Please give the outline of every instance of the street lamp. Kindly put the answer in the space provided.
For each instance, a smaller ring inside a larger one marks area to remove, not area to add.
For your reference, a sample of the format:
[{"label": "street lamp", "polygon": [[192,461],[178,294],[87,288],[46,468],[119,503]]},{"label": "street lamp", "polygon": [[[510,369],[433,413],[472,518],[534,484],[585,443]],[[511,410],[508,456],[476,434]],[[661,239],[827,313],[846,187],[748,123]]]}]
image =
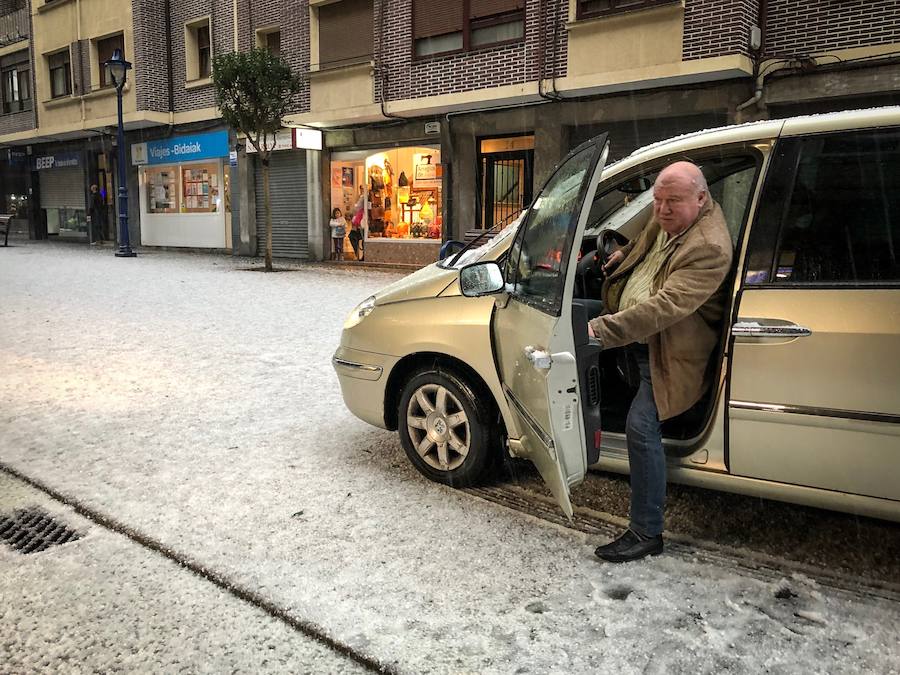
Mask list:
[{"label": "street lamp", "polygon": [[119,246],[114,256],[121,257],[135,257],[136,253],[130,247],[128,224],[128,197],[126,179],[125,148],[123,118],[122,92],[127,78],[127,72],[133,65],[124,59],[121,49],[116,48],[111,58],[102,64],[107,70],[109,77],[116,89],[117,95],[118,121],[117,135],[119,184],[118,189],[118,196],[119,212],[118,216],[119,228]]}]

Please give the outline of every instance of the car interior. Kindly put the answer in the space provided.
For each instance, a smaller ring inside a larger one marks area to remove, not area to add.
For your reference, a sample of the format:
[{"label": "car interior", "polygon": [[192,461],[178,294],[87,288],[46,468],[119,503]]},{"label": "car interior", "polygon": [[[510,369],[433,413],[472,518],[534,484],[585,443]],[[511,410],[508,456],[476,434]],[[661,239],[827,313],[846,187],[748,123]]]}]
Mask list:
[{"label": "car interior", "polygon": [[[639,234],[652,216],[653,204],[652,185],[662,166],[626,178],[611,187],[601,185],[595,194],[581,247],[575,285],[575,298],[573,304],[573,328],[575,336],[586,335],[586,322],[602,313],[600,294],[604,275],[601,268],[611,253]],[[584,400],[586,428],[589,420],[602,419],[602,431],[624,433],[627,411],[639,383],[636,365],[624,347],[597,351],[597,357],[585,352],[585,359],[597,358],[600,363],[582,362],[582,346],[578,349],[579,370],[583,375],[583,390],[589,393]],[[758,165],[757,157],[747,152],[696,159],[707,180],[711,196],[723,209],[733,245],[737,244],[749,205]],[[663,437],[672,440],[692,439],[700,435],[706,426],[714,407],[715,391],[713,386],[693,408],[663,424]],[[720,347],[711,359],[709,368],[719,373],[726,344],[727,324],[731,317],[727,311],[721,326]],[[727,283],[734,282],[736,255]],[[589,461],[596,461],[591,456],[589,441]]]}]

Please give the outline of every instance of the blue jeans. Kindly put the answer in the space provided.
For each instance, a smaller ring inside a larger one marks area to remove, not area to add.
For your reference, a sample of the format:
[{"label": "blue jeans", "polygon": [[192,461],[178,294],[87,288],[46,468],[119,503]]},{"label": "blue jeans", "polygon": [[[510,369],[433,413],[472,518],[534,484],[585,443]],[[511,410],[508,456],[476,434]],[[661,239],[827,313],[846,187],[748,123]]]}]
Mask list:
[{"label": "blue jeans", "polygon": [[640,385],[628,413],[626,425],[626,437],[630,468],[631,501],[630,506],[630,529],[645,537],[653,537],[662,533],[664,525],[664,513],[666,494],[666,461],[662,442],[661,425],[653,396],[648,347],[644,345],[632,345],[627,348],[635,355],[640,375]]}]

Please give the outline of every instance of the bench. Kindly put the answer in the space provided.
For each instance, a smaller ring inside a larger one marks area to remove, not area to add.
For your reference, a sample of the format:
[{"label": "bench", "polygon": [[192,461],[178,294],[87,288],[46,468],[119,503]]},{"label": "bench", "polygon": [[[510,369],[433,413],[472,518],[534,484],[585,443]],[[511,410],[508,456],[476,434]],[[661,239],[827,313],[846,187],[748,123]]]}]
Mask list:
[{"label": "bench", "polygon": [[15,217],[11,214],[0,214],[0,233],[3,233],[4,241],[3,245],[4,247],[8,246],[8,242],[9,232],[11,225],[11,220]]}]

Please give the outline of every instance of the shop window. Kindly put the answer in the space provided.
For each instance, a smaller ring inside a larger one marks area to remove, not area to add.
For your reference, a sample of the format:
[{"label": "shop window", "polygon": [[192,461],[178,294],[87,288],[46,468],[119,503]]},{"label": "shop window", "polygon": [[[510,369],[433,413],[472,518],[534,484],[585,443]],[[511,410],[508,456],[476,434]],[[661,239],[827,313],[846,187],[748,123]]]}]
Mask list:
[{"label": "shop window", "polygon": [[331,200],[330,209],[339,208],[349,222],[348,230],[357,229],[366,239],[388,239],[410,241],[440,241],[442,237],[442,168],[439,148],[434,146],[420,146],[333,154],[330,181]]},{"label": "shop window", "polygon": [[583,19],[616,14],[664,5],[670,5],[680,0],[577,0],[576,18]]},{"label": "shop window", "polygon": [[186,77],[188,81],[200,80],[209,78],[211,74],[212,54],[210,23],[209,16],[191,22],[185,25],[185,55]]},{"label": "shop window", "polygon": [[121,34],[102,39],[96,41],[96,49],[98,69],[99,86],[102,87],[114,86],[106,67],[105,69],[102,64],[112,58],[114,52],[117,48],[124,54],[125,50],[124,45],[124,36]]},{"label": "shop window", "polygon": [[182,212],[191,213],[214,213],[220,210],[221,203],[219,189],[218,165],[214,163],[207,164],[193,164],[182,167]]},{"label": "shop window", "polygon": [[69,50],[66,50],[47,56],[48,63],[52,98],[67,96],[71,94],[71,64]]},{"label": "shop window", "polygon": [[170,166],[146,169],[144,175],[147,194],[148,213],[156,214],[161,213],[178,213],[178,198],[177,189],[178,179],[177,175],[178,171],[177,167]]},{"label": "shop window", "polygon": [[281,32],[277,29],[265,29],[257,31],[257,47],[265,49],[275,56],[280,56],[281,38]]},{"label": "shop window", "polygon": [[477,49],[489,46],[524,40],[525,17],[524,0],[413,0],[413,13],[414,55],[418,58]]},{"label": "shop window", "polygon": [[2,104],[4,113],[13,113],[31,109],[30,74],[30,70],[26,64],[19,65],[2,69]]},{"label": "shop window", "polygon": [[374,39],[374,13],[372,0],[340,0],[339,2],[311,8],[317,18],[318,32],[318,67],[324,69],[367,62],[372,59]]}]

